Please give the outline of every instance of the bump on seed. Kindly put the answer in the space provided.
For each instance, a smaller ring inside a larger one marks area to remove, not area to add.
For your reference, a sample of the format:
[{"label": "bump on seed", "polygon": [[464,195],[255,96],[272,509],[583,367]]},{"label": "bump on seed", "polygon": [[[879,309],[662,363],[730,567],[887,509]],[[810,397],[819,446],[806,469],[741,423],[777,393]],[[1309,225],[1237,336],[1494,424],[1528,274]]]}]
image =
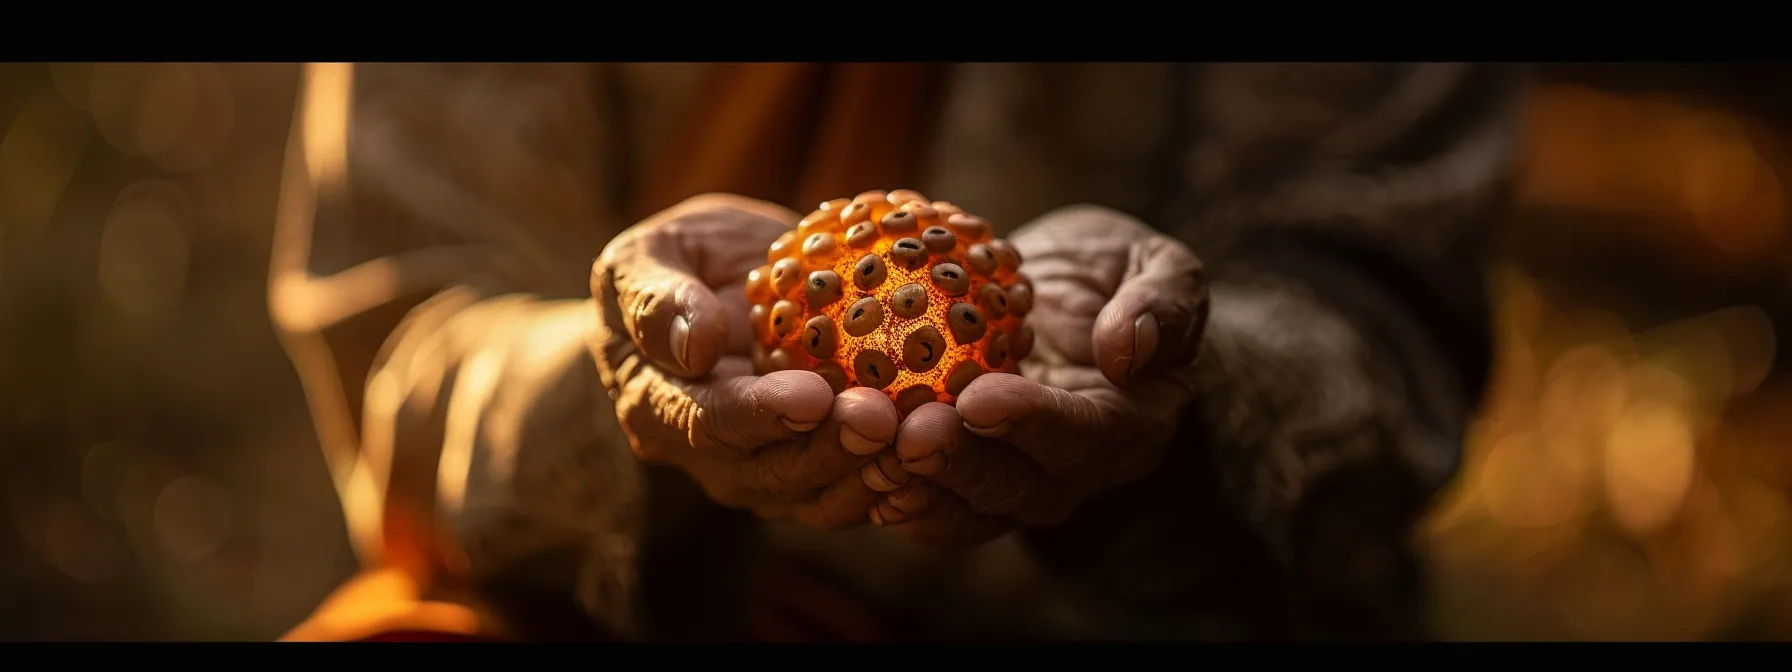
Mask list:
[{"label": "bump on seed", "polygon": [[948,327],[957,343],[963,345],[977,342],[986,334],[988,327],[987,322],[975,307],[967,303],[956,303],[949,308],[947,317]]},{"label": "bump on seed", "polygon": [[924,314],[928,306],[928,294],[925,287],[911,282],[899,288],[892,295],[891,312],[904,319],[914,319]]},{"label": "bump on seed", "polygon": [[882,325],[884,316],[884,309],[876,297],[865,297],[860,299],[847,309],[843,326],[847,334],[854,337],[861,337],[874,331]]},{"label": "bump on seed", "polygon": [[887,268],[882,258],[874,254],[868,254],[860,259],[855,265],[853,274],[854,284],[862,290],[872,290],[882,285],[887,277]]},{"label": "bump on seed", "polygon": [[948,296],[961,296],[969,290],[969,277],[965,270],[956,264],[947,262],[937,264],[931,269],[930,274],[933,284]]}]

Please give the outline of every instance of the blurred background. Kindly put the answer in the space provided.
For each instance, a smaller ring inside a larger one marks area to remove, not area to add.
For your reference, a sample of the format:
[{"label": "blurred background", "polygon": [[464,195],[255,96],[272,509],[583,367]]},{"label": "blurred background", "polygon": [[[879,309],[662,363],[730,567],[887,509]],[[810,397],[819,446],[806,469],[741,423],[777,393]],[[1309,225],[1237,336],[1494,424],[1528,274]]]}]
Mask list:
[{"label": "blurred background", "polygon": [[[1421,531],[1436,581],[1435,624],[1450,639],[1792,639],[1792,377],[1780,354],[1792,336],[1792,246],[1786,234],[1792,138],[1792,66],[1548,66],[1531,98],[1520,195],[1490,280],[1498,298],[1500,353],[1493,391],[1469,438],[1467,466]],[[274,204],[299,68],[281,64],[0,65],[0,640],[272,639],[295,624],[352,570],[340,516],[294,375],[268,323],[264,295]]]}]

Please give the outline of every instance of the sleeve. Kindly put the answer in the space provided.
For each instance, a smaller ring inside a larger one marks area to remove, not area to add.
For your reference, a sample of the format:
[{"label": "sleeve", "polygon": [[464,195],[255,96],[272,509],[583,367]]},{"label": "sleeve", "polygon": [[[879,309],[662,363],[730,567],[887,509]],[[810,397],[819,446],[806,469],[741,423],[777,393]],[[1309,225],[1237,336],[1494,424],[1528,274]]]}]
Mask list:
[{"label": "sleeve", "polygon": [[601,121],[603,72],[594,65],[316,64],[307,66],[295,115],[277,221],[269,288],[272,318],[301,377],[356,549],[369,565],[396,566],[422,577],[479,579],[529,558],[568,548],[613,559],[579,578],[587,608],[624,613],[633,511],[638,473],[608,426],[587,340],[596,320],[587,292],[589,262],[601,249],[614,218],[613,138]]},{"label": "sleeve", "polygon": [[1487,380],[1491,351],[1482,251],[1507,195],[1524,73],[1515,67],[1452,64],[1223,66],[1204,74],[1193,108],[1209,136],[1190,158],[1196,194],[1187,205],[1188,238],[1210,266],[1213,308],[1196,374],[1199,399],[1185,424],[1210,455],[1222,498],[1265,543],[1284,570],[1297,619],[1310,630],[1338,633],[1399,631],[1414,619],[1410,561],[1407,546],[1413,525],[1457,469],[1464,433]]}]

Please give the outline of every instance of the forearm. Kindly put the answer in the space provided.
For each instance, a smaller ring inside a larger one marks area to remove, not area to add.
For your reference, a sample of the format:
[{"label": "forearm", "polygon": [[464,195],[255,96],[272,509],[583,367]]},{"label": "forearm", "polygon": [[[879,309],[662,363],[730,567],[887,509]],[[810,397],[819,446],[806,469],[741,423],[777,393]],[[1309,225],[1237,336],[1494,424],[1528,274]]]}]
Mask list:
[{"label": "forearm", "polygon": [[515,590],[517,577],[527,575],[530,590],[560,594],[616,633],[633,629],[634,554],[641,526],[643,486],[640,468],[613,425],[587,346],[596,313],[587,301],[543,300],[513,295],[481,300],[465,290],[451,290],[420,306],[394,334],[368,383],[362,460],[356,487],[344,495],[354,533],[379,555],[396,558],[420,556],[440,585],[479,585],[502,581]]},{"label": "forearm", "polygon": [[1506,201],[1523,72],[1496,66],[1430,65],[1382,69],[1399,85],[1348,133],[1327,140],[1358,147],[1335,158],[1373,157],[1377,171],[1360,170],[1352,161],[1321,162],[1267,183],[1264,197],[1199,220],[1226,242],[1197,249],[1209,260],[1214,283],[1213,312],[1199,369],[1203,388],[1190,418],[1207,438],[1225,498],[1304,582],[1329,582],[1327,568],[1302,566],[1315,547],[1362,538],[1364,547],[1397,543],[1433,493],[1453,474],[1468,416],[1480,399],[1491,357],[1481,249]]},{"label": "forearm", "polygon": [[1467,380],[1478,378],[1476,345],[1444,340],[1375,283],[1347,271],[1325,272],[1313,263],[1303,276],[1237,273],[1214,287],[1211,322],[1197,370],[1199,393],[1185,420],[1211,463],[1220,498],[1278,560],[1303,624],[1326,629],[1363,628],[1365,632],[1401,632],[1415,623],[1412,576],[1407,546],[1414,522],[1455,472],[1463,433],[1478,392]]}]

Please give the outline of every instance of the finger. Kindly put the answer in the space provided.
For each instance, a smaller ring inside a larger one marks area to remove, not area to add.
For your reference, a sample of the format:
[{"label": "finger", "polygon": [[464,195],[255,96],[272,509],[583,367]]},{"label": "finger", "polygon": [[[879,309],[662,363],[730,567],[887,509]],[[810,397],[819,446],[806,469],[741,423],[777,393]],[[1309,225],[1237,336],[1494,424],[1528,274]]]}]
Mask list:
[{"label": "finger", "polygon": [[831,389],[819,375],[804,371],[781,371],[758,377],[742,376],[696,383],[669,378],[649,369],[648,375],[657,377],[660,385],[647,394],[647,402],[640,405],[657,415],[655,419],[687,434],[691,446],[700,452],[748,455],[769,444],[794,437],[799,433],[813,430],[829,417],[834,401]]},{"label": "finger", "polygon": [[[715,289],[714,293],[722,301],[726,325],[749,325],[751,307],[746,298],[743,280]],[[728,339],[724,346],[725,355],[750,356],[754,340],[752,328],[744,327],[729,330]]]},{"label": "finger", "polygon": [[858,473],[848,473],[824,489],[815,501],[797,506],[793,511],[792,518],[802,524],[828,531],[839,531],[867,523],[869,510],[878,500],[880,493],[869,488]]},{"label": "finger", "polygon": [[888,396],[870,388],[859,387],[847,390],[834,398],[828,418],[803,441],[773,445],[762,451],[748,464],[742,465],[762,489],[776,497],[789,497],[807,495],[855,473],[864,463],[894,440],[897,429],[897,411]]},{"label": "finger", "polygon": [[1117,434],[1113,419],[1121,416],[1115,405],[1124,402],[1116,389],[1103,388],[1077,393],[1042,385],[1014,374],[986,374],[971,383],[957,401],[957,408],[966,429],[982,437],[999,439],[1021,451],[1052,474],[1077,467],[1092,451]]},{"label": "finger", "polygon": [[973,435],[959,427],[965,436],[958,441],[948,460],[942,460],[938,470],[926,469],[914,471],[919,475],[957,495],[978,513],[1001,516],[1014,515],[1037,508],[1054,494],[1050,491],[1052,482],[1039,464],[1012,446]]},{"label": "finger", "polygon": [[1011,515],[1025,506],[1030,497],[1043,495],[1048,479],[1039,465],[1012,447],[968,433],[957,410],[944,404],[935,403],[921,406],[905,420],[895,449],[906,472],[923,477],[957,494],[977,512],[994,515]]},{"label": "finger", "polygon": [[882,526],[891,526],[921,543],[932,546],[956,549],[968,548],[988,541],[1009,528],[1006,520],[976,513],[961,499],[928,481],[917,479],[880,499],[871,514],[872,523]]},{"label": "finger", "polygon": [[871,490],[881,493],[893,492],[909,481],[913,476],[903,468],[895,451],[885,451],[877,454],[875,458],[861,467],[860,475],[863,483]]},{"label": "finger", "polygon": [[1185,246],[1165,236],[1154,235],[1133,246],[1130,271],[1095,320],[1092,337],[1095,362],[1109,381],[1125,388],[1148,366],[1154,368],[1179,368],[1193,361],[1208,312],[1207,289],[1202,263]]},{"label": "finger", "polygon": [[920,406],[903,420],[896,439],[895,452],[901,463],[903,470],[911,474],[926,475],[938,473],[946,467],[956,446],[963,422],[956,410],[946,404],[935,402]]},{"label": "finger", "polygon": [[1136,244],[1157,235],[1131,216],[1107,208],[1085,205],[1064,207],[1045,214],[1016,233],[1011,240],[1024,256],[1023,270],[1034,286],[1034,309],[1028,318],[1041,344],[1071,362],[1094,366],[1096,361],[1091,337],[1096,318],[1127,276]]},{"label": "finger", "polygon": [[672,233],[663,227],[643,230],[620,237],[607,246],[594,266],[595,293],[605,310],[606,324],[613,329],[620,325],[621,333],[655,365],[676,376],[694,378],[707,374],[728,345],[730,328],[724,303],[693,273]]},{"label": "finger", "polygon": [[796,227],[801,216],[790,209],[764,201],[731,194],[706,194],[693,197],[650,218],[649,222],[661,222],[682,245],[684,258],[693,260],[699,276],[711,288],[741,281],[750,270],[766,262],[766,251],[775,239]]}]

